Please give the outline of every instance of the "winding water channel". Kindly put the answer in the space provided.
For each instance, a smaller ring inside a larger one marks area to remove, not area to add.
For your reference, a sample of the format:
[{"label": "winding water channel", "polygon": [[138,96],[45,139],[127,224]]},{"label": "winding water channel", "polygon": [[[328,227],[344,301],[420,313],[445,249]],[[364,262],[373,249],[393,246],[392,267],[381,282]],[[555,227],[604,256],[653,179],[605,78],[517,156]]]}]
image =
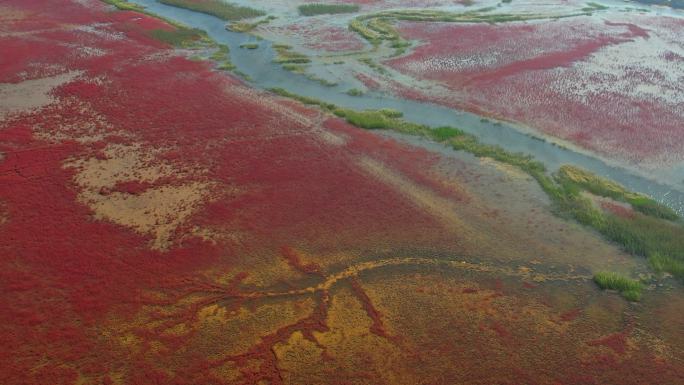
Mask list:
[{"label": "winding water channel", "polygon": [[504,122],[485,121],[479,115],[431,104],[396,98],[386,94],[370,93],[360,96],[351,96],[343,93],[352,86],[343,82],[333,87],[325,86],[318,82],[285,70],[273,61],[275,54],[270,41],[260,40],[258,49],[241,49],[240,45],[249,42],[256,42],[257,38],[252,35],[225,30],[226,22],[216,17],[159,3],[155,0],[127,0],[143,6],[151,12],[194,28],[206,31],[210,37],[219,43],[229,46],[231,60],[238,70],[248,75],[253,86],[265,89],[279,87],[296,94],[316,98],[343,107],[357,109],[369,109],[392,108],[403,112],[405,119],[412,122],[434,126],[448,125],[458,127],[476,136],[484,143],[498,145],[509,151],[531,154],[546,165],[552,171],[564,164],[573,164],[589,170],[597,174],[619,182],[631,190],[647,194],[671,207],[679,213],[684,215],[684,188],[681,184],[683,175],[671,186],[637,175],[626,169],[606,164],[603,160],[563,148],[523,133],[512,125]]}]

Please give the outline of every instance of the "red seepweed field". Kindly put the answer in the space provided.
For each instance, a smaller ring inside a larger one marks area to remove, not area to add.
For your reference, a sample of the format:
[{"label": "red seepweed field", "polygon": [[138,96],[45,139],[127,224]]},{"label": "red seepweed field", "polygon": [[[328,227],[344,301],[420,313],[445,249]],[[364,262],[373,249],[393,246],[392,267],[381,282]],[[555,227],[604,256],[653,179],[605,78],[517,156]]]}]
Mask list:
[{"label": "red seepweed field", "polygon": [[[593,234],[552,216],[532,183],[504,166],[463,156],[450,158],[354,127],[320,111],[255,90],[206,61],[189,60],[187,50],[176,50],[154,38],[156,30],[175,31],[175,27],[140,13],[118,10],[94,0],[10,0],[0,3],[0,311],[0,382],[7,385],[40,384],[507,384],[678,384],[684,381],[679,320],[684,303],[676,298],[662,305],[659,312],[630,305],[616,295],[598,292],[587,277],[590,270],[617,262],[638,269],[632,258]],[[503,199],[515,196],[520,201],[512,206]]]},{"label": "red seepweed field", "polygon": [[[477,24],[404,22],[398,27],[403,38],[419,41],[418,46],[412,53],[386,62],[389,66],[418,79],[430,80],[445,87],[445,91],[425,92],[420,98],[520,123],[540,132],[613,160],[624,161],[645,169],[681,164],[684,145],[682,84],[682,44],[680,38],[683,26],[679,18],[643,14],[619,14],[614,12],[609,15],[572,17],[567,19],[521,23]],[[410,97],[417,97],[402,91],[398,91]]]}]

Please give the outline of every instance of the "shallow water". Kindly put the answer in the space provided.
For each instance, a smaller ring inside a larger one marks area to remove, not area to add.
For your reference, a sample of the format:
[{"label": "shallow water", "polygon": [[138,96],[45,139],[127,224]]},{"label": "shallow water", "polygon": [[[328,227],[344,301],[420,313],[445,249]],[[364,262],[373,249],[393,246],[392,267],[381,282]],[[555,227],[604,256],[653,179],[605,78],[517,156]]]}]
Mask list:
[{"label": "shallow water", "polygon": [[[204,30],[214,40],[230,47],[232,61],[240,71],[250,76],[252,85],[263,89],[279,87],[293,93],[326,101],[346,108],[361,109],[391,108],[402,111],[406,120],[432,126],[456,126],[476,136],[484,143],[498,145],[509,151],[530,154],[542,162],[552,171],[564,164],[573,164],[589,170],[597,174],[619,182],[631,190],[647,194],[684,215],[684,172],[680,169],[658,172],[659,182],[635,174],[626,169],[607,164],[603,160],[560,147],[523,133],[512,125],[504,122],[484,121],[479,115],[431,104],[396,98],[385,94],[371,93],[360,96],[351,96],[343,93],[354,84],[341,82],[335,87],[324,86],[318,82],[282,69],[280,65],[273,63],[275,53],[269,41],[259,39],[248,34],[232,32],[225,29],[226,22],[215,17],[158,3],[154,0],[129,0],[129,2],[145,6],[151,12],[192,27]],[[259,43],[258,49],[241,49],[240,45],[249,42]],[[662,183],[662,179],[672,181],[670,185]]]},{"label": "shallow water", "polygon": [[633,0],[634,2],[643,4],[654,5],[668,6],[677,9],[684,9],[684,0]]}]

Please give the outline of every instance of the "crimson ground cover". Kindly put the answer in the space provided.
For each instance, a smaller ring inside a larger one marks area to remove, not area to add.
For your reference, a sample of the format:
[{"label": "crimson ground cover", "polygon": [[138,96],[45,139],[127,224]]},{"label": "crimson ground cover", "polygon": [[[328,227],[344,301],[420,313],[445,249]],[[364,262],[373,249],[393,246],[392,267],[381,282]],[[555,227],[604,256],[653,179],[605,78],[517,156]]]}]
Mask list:
[{"label": "crimson ground cover", "polygon": [[551,22],[494,24],[403,23],[400,28],[403,37],[421,42],[412,54],[386,62],[393,68],[420,79],[429,79],[447,87],[452,93],[426,93],[423,98],[522,123],[551,136],[562,139],[605,156],[647,166],[676,164],[681,162],[684,145],[682,84],[681,43],[677,36],[682,33],[681,20],[664,16],[630,15],[612,17],[607,20],[596,17],[579,17]]},{"label": "crimson ground cover", "polygon": [[[436,227],[434,220],[416,210],[396,193],[348,166],[350,151],[378,139],[346,130],[350,148],[318,137],[311,119],[290,111],[289,103],[267,100],[228,77],[214,73],[208,65],[173,55],[168,48],[148,37],[147,31],[171,27],[150,17],[129,12],[114,12],[97,2],[21,2],[4,3],[0,9],[25,15],[3,29],[28,31],[19,38],[2,33],[3,60],[0,75],[4,82],[18,83],[76,70],[82,75],[52,91],[54,102],[39,111],[9,116],[2,121],[0,173],[2,284],[6,296],[2,303],[2,377],[9,383],[74,383],[79,377],[99,378],[106,383],[117,382],[105,373],[117,373],[123,360],[140,366],[129,383],[150,383],[167,377],[152,367],[138,353],[110,349],[111,342],[98,336],[99,325],[112,317],[127,317],[141,307],[140,292],[168,281],[183,281],[210,265],[232,273],[236,247],[253,252],[289,244],[296,233],[298,242],[318,244],[323,249],[349,241],[354,244],[392,242]],[[173,236],[172,246],[164,250],[149,250],[150,234],[135,233],[125,220],[116,223],[98,220],[78,193],[83,187],[74,182],[83,166],[67,166],[72,160],[109,159],[103,150],[113,144],[134,149],[146,157],[138,172],[162,163],[174,170],[170,177],[141,182],[121,179],[112,190],[137,196],[156,183],[166,186],[208,181],[211,198],[201,203],[193,218],[179,225],[178,234],[196,227],[219,229],[227,224],[250,233],[237,240],[230,237]],[[407,150],[394,146],[380,151],[388,162]],[[199,361],[194,360],[185,368],[195,377]],[[418,154],[416,167],[430,160]],[[193,384],[205,377],[184,378]]]},{"label": "crimson ground cover", "polygon": [[[174,28],[148,16],[114,10],[96,1],[10,1],[0,4],[0,15],[12,21],[2,24],[0,48],[9,54],[0,59],[1,98],[26,107],[3,114],[0,123],[0,318],[0,375],[7,384],[243,384],[360,383],[488,383],[606,383],[621,377],[624,383],[680,383],[683,375],[667,346],[642,339],[621,318],[628,306],[618,297],[598,292],[564,262],[567,245],[587,245],[579,254],[625,261],[630,257],[540,210],[526,218],[508,213],[495,186],[514,186],[512,197],[534,195],[519,176],[463,161],[449,163],[434,153],[351,127],[339,119],[249,88],[237,79],[212,69],[212,63],[193,61],[150,37],[153,30]],[[548,270],[517,266],[529,253],[560,264]],[[473,258],[490,255],[492,264],[448,260],[464,255]],[[684,304],[680,303],[657,316],[678,317]],[[576,285],[577,296],[563,294],[562,285]],[[512,221],[526,222],[531,228],[511,226]],[[444,276],[444,270],[465,272]]]}]

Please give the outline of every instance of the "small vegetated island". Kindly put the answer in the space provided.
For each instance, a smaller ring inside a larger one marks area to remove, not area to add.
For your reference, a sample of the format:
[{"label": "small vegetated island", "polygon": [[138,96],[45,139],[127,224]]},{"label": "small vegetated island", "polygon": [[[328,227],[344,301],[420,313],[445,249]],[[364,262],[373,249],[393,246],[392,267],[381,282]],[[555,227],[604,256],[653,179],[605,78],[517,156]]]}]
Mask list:
[{"label": "small vegetated island", "polygon": [[[251,0],[158,0],[190,23],[161,18],[142,6],[121,0],[6,0],[0,3],[0,84],[0,355],[0,378],[6,384],[181,384],[185,385],[480,384],[682,384],[684,355],[681,317],[684,312],[684,220],[669,206],[571,163],[551,170],[534,156],[480,140],[476,130],[453,121],[430,125],[410,121],[408,112],[370,103],[388,97],[476,108],[483,118],[526,122],[535,100],[516,106],[533,80],[570,94],[606,72],[616,76],[610,95],[621,100],[650,100],[624,121],[604,111],[622,131],[658,112],[675,114],[665,107],[678,101],[678,84],[664,85],[663,68],[678,75],[680,56],[671,39],[684,27],[680,18],[621,5],[567,1],[530,2],[483,0],[476,2],[393,0],[334,2]],[[236,55],[258,55],[269,48],[274,51],[265,64],[306,80],[318,98],[303,96],[305,89],[257,89],[259,72],[236,66]],[[218,30],[245,33],[236,40],[213,41],[202,24],[193,24],[194,11],[217,16]],[[636,88],[619,81],[623,62],[647,66],[662,75],[632,80],[654,84]],[[535,128],[556,122],[571,123],[573,114],[591,109],[558,109],[556,99],[546,98],[548,112]],[[601,143],[607,155],[620,138],[574,135],[577,144]],[[634,157],[657,153],[665,160],[677,159],[656,141]],[[635,62],[632,49],[645,41],[657,42]],[[597,102],[593,93],[580,93],[572,103]],[[508,99],[510,110],[491,103],[499,94]],[[647,98],[652,89],[663,90],[661,98]],[[677,137],[661,125],[662,138]],[[495,85],[497,92],[478,94]]]},{"label": "small vegetated island", "polygon": [[244,19],[252,18],[265,15],[265,12],[249,7],[236,5],[230,2],[219,0],[157,0],[161,3],[212,15],[227,21],[234,21]]},{"label": "small vegetated island", "polygon": [[360,7],[354,4],[325,4],[316,3],[312,4],[306,4],[298,6],[299,13],[304,16],[311,16],[329,14],[354,13],[359,11]]}]

